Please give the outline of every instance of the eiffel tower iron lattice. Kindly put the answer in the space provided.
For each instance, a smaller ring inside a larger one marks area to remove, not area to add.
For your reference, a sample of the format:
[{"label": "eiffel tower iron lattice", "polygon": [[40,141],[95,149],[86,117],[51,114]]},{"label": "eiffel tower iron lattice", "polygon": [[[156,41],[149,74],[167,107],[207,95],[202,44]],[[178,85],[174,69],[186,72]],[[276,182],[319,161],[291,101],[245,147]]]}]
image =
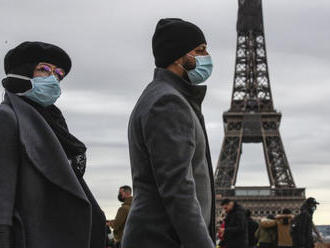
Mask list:
[{"label": "eiffel tower iron lattice", "polygon": [[[225,134],[219,159],[215,174],[215,183],[218,196],[233,198],[246,207],[252,209],[255,216],[260,216],[277,213],[285,207],[297,212],[305,197],[305,189],[296,187],[284,149],[279,130],[281,114],[274,109],[269,77],[261,0],[238,0],[239,7],[238,12],[236,58],[232,97],[230,110],[223,114]],[[269,180],[271,187],[235,187],[236,183],[243,143],[262,143]]]}]

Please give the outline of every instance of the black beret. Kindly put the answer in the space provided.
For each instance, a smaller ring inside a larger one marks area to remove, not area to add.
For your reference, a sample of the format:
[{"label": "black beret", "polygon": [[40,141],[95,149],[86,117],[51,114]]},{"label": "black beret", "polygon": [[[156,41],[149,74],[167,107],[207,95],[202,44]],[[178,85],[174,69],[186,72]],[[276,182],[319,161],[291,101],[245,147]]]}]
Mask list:
[{"label": "black beret", "polygon": [[24,65],[30,64],[37,64],[41,62],[45,62],[53,64],[60,68],[64,69],[66,75],[68,74],[71,68],[71,60],[68,54],[64,50],[59,47],[55,45],[42,42],[29,42],[27,41],[22,43],[16,47],[10,50],[6,55],[4,59],[4,68],[6,74],[14,72],[16,68],[20,68]]},{"label": "black beret", "polygon": [[307,204],[312,206],[313,205],[317,205],[320,203],[318,202],[317,202],[315,198],[311,197],[310,196],[307,200],[306,198],[306,202]]},{"label": "black beret", "polygon": [[152,42],[153,52],[155,58],[155,62],[156,66],[164,68],[166,67],[201,44],[206,43],[204,35],[200,28],[194,24],[177,18],[166,18],[159,21],[156,27]]}]

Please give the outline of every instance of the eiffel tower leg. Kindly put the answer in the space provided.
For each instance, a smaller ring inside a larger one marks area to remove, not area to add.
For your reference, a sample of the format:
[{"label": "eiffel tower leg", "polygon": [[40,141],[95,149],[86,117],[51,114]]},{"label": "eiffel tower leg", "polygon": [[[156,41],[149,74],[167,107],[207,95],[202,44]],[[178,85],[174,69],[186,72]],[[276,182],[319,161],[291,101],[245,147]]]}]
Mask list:
[{"label": "eiffel tower leg", "polygon": [[263,143],[265,156],[270,183],[272,187],[287,188],[294,188],[295,184],[293,178],[286,155],[278,128],[278,124],[274,125],[270,125],[263,122]]},{"label": "eiffel tower leg", "polygon": [[217,168],[215,173],[216,175],[216,184],[217,188],[230,188],[235,185],[236,181],[239,164],[240,157],[241,153],[242,141],[242,132],[240,132],[240,135],[234,136],[230,136],[226,135],[223,142],[220,156]]}]

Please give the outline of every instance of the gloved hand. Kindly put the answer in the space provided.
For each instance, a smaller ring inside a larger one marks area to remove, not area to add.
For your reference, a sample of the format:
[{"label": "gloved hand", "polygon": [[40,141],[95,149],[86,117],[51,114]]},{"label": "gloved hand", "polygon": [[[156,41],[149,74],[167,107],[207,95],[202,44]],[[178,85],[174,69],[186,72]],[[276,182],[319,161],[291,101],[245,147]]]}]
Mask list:
[{"label": "gloved hand", "polygon": [[3,248],[13,248],[13,244],[11,234],[11,227],[7,225],[0,225],[0,247]]}]

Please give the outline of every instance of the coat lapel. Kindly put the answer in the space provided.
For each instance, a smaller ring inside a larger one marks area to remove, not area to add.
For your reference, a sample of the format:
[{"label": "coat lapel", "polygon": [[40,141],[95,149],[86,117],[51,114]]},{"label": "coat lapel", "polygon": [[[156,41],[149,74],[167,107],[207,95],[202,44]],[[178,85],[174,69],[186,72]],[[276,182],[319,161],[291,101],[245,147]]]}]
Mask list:
[{"label": "coat lapel", "polygon": [[88,202],[87,198],[69,163],[65,153],[55,134],[43,117],[30,105],[14,94],[6,92],[9,101],[17,117],[20,140],[25,150],[27,155],[35,167],[39,171],[51,182],[64,190],[81,199]]}]

